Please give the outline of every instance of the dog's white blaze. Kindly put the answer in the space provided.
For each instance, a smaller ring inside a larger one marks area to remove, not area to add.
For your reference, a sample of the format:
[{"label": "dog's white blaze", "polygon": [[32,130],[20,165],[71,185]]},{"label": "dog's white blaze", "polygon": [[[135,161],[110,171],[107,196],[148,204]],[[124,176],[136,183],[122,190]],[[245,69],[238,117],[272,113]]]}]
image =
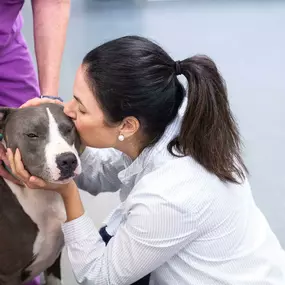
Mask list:
[{"label": "dog's white blaze", "polygon": [[42,272],[48,267],[52,265],[61,250],[64,243],[63,235],[61,229],[61,225],[66,221],[66,214],[63,202],[61,196],[56,192],[41,190],[33,190],[19,186],[5,179],[6,182],[17,198],[23,209],[29,216],[37,226],[39,230],[39,232],[36,238],[33,248],[33,252],[36,258],[29,268],[33,276],[36,276]]},{"label": "dog's white blaze", "polygon": [[67,152],[73,152],[76,157],[78,162],[78,166],[76,170],[75,169],[75,174],[79,174],[81,171],[80,159],[78,157],[76,149],[74,145],[70,146],[62,136],[59,130],[58,125],[55,119],[49,109],[50,108],[46,108],[47,112],[49,121],[49,141],[46,146],[45,150],[46,164],[48,173],[49,172],[50,176],[53,181],[57,181],[60,177],[60,170],[57,166],[56,161],[56,157],[60,154]]}]

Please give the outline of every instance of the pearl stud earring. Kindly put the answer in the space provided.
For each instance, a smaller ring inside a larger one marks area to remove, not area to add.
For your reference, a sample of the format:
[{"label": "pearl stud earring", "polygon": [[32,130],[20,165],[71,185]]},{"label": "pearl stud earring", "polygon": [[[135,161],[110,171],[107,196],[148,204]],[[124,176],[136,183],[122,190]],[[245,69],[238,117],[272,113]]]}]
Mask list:
[{"label": "pearl stud earring", "polygon": [[125,138],[124,135],[122,135],[122,134],[118,136],[118,140],[122,142],[122,140],[123,142]]}]

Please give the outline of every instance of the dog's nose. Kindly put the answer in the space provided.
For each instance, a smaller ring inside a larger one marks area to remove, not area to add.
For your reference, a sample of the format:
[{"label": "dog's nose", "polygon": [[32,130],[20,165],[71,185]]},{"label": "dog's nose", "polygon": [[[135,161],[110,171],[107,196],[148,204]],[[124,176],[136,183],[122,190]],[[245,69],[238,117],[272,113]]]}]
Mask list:
[{"label": "dog's nose", "polygon": [[74,175],[74,170],[77,168],[78,164],[76,156],[72,153],[71,152],[67,152],[67,153],[60,154],[56,159],[56,163],[58,167],[61,172],[61,177],[64,178],[68,178]]}]

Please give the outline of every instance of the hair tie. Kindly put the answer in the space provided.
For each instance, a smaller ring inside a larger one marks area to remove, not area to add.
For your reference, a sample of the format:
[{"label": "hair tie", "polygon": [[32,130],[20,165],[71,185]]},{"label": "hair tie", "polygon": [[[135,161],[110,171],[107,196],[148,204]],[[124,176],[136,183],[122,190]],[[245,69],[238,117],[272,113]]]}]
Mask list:
[{"label": "hair tie", "polygon": [[175,62],[175,74],[177,75],[181,75],[182,74],[181,67],[181,63],[179,60]]}]

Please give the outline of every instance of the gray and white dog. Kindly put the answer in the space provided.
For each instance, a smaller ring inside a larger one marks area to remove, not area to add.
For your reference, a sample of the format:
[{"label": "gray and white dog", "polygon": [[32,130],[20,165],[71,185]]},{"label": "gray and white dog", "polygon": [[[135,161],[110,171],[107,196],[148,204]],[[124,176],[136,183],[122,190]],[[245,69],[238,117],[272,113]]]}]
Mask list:
[{"label": "gray and white dog", "polygon": [[[33,190],[19,186],[0,177],[0,285],[18,285],[29,281],[42,272],[45,272],[47,285],[61,285],[60,262],[60,255],[64,242],[61,227],[66,218],[65,209],[60,195],[56,192],[41,190]],[[79,155],[80,141],[72,120],[64,114],[62,106],[55,104],[44,104],[39,106],[20,109],[0,108],[0,131],[3,135],[4,144],[14,151],[18,148],[21,153],[23,164],[30,174],[54,183],[63,183],[80,174],[81,170]]]}]

